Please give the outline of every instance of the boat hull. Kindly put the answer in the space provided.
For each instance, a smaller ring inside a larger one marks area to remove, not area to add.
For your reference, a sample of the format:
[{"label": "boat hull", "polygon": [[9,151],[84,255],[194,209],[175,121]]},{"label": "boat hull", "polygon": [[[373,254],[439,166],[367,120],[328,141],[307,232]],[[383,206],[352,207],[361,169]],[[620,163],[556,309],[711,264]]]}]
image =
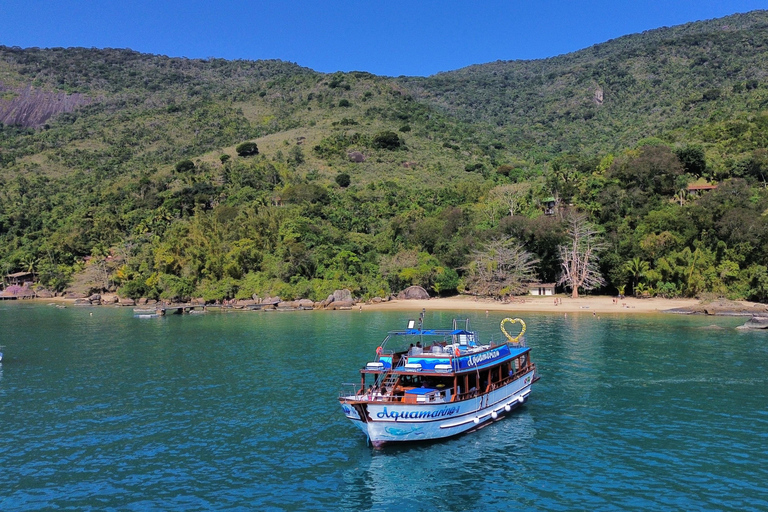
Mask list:
[{"label": "boat hull", "polygon": [[526,401],[535,378],[535,371],[530,371],[517,379],[488,393],[464,400],[440,403],[418,404],[376,400],[367,400],[352,396],[344,397],[340,400],[345,414],[353,423],[365,433],[374,447],[393,442],[422,441],[439,439],[461,434],[484,426],[500,418]]}]

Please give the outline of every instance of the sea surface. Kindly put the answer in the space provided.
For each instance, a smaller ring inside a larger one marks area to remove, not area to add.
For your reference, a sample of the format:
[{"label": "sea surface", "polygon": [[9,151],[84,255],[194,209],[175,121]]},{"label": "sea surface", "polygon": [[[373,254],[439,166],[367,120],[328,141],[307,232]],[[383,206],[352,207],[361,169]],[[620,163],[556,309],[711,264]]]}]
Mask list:
[{"label": "sea surface", "polygon": [[[0,510],[203,510],[582,511],[768,511],[768,332],[735,331],[744,318],[661,315],[524,314],[528,341],[541,377],[527,403],[504,419],[473,433],[443,441],[372,449],[361,432],[345,419],[336,400],[343,382],[359,382],[358,369],[371,359],[386,330],[404,328],[417,312],[233,312],[137,319],[129,308],[55,306],[23,303],[0,303],[0,343],[6,356],[0,367]],[[453,318],[469,318],[484,340],[501,340],[499,321],[515,313],[426,312],[425,327],[445,328]]]}]

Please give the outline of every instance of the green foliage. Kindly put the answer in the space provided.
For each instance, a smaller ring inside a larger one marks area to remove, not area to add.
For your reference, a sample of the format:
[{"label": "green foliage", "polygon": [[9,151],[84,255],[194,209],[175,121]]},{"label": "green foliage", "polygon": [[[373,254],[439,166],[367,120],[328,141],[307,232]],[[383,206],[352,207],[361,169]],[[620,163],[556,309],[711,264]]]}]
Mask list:
[{"label": "green foliage", "polygon": [[395,132],[389,131],[383,131],[374,135],[372,143],[374,147],[381,149],[392,150],[398,149],[404,144],[400,138]]},{"label": "green foliage", "polygon": [[252,142],[245,142],[240,144],[235,148],[238,155],[244,157],[255,155],[259,154],[258,148],[256,143]]},{"label": "green foliage", "polygon": [[175,167],[175,171],[181,174],[189,172],[195,169],[195,165],[193,161],[186,159],[188,160],[183,160],[177,163]]},{"label": "green foliage", "polygon": [[328,190],[319,185],[313,183],[301,184],[291,185],[285,188],[283,192],[283,201],[290,203],[316,203],[327,204],[329,200]]},{"label": "green foliage", "polygon": [[[35,110],[46,115],[23,126],[0,118],[0,262],[7,273],[35,266],[43,286],[62,291],[90,256],[120,258],[119,270],[109,270],[122,295],[173,299],[201,295],[211,299],[273,295],[320,300],[339,287],[363,297],[390,294],[416,283],[440,295],[467,285],[474,251],[495,239],[512,237],[538,260],[536,278],[555,283],[560,270],[557,248],[565,242],[564,212],[571,206],[582,211],[605,233],[599,271],[609,278],[602,293],[628,286],[665,297],[708,293],[767,301],[768,235],[768,88],[759,72],[768,63],[768,13],[757,12],[619,38],[575,53],[545,60],[490,63],[425,78],[386,78],[358,72],[324,75],[284,62],[174,59],[122,50],[0,48],[0,66],[6,87],[31,87],[45,95]],[[690,193],[685,186],[696,179],[717,183],[717,190]],[[228,154],[257,155],[256,142],[273,156],[229,159]],[[552,215],[544,215],[544,198],[557,199]],[[366,161],[350,163],[350,152],[366,153]],[[66,103],[78,105],[71,111],[55,110]],[[18,101],[11,90],[2,101]],[[310,152],[291,140],[309,143]]]},{"label": "green foliage", "polygon": [[704,175],[707,167],[705,153],[701,146],[697,145],[692,145],[679,149],[675,152],[683,166],[685,172],[695,177],[700,177]]},{"label": "green foliage", "polygon": [[340,187],[345,188],[349,186],[351,182],[351,179],[348,173],[340,173],[335,177],[335,181]]}]

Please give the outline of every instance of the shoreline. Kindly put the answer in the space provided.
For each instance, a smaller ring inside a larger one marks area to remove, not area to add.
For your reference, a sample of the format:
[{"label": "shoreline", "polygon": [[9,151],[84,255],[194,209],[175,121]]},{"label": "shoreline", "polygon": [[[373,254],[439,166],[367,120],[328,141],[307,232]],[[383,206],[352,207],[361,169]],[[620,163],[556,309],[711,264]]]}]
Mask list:
[{"label": "shoreline", "polygon": [[[355,303],[351,309],[363,311],[390,311],[453,310],[558,313],[631,314],[696,314],[720,316],[768,316],[768,304],[756,303],[745,301],[702,301],[698,299],[674,298],[676,299],[626,297],[622,299],[612,296],[584,296],[574,299],[569,296],[529,296],[521,297],[509,302],[463,295],[424,299],[396,299],[374,303],[368,302]],[[18,299],[23,302],[67,304],[74,304],[76,299],[54,297]],[[137,307],[116,305],[118,307]]]},{"label": "shoreline", "polygon": [[458,310],[557,313],[633,314],[659,313],[686,308],[693,308],[701,302],[696,299],[681,299],[641,298],[627,297],[620,299],[609,296],[590,296],[575,298],[560,296],[525,296],[509,302],[503,302],[490,299],[462,296],[417,300],[396,300],[374,304],[363,303],[363,310],[420,310],[424,308],[430,310]]}]

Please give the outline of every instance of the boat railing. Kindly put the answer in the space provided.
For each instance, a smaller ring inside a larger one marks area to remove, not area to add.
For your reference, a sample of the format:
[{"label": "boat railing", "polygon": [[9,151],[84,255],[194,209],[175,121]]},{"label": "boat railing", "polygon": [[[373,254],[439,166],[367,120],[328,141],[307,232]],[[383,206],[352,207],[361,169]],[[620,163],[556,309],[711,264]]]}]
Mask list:
[{"label": "boat railing", "polygon": [[466,392],[460,393],[456,396],[456,400],[463,400],[473,398],[507,385],[533,371],[536,376],[536,367],[535,363],[529,363],[528,365],[517,370],[498,382],[492,383],[487,390],[481,389],[471,389]]},{"label": "boat railing", "polygon": [[361,391],[359,383],[342,383],[342,388],[339,392],[339,399],[346,399],[361,400],[363,396],[360,392]]}]

